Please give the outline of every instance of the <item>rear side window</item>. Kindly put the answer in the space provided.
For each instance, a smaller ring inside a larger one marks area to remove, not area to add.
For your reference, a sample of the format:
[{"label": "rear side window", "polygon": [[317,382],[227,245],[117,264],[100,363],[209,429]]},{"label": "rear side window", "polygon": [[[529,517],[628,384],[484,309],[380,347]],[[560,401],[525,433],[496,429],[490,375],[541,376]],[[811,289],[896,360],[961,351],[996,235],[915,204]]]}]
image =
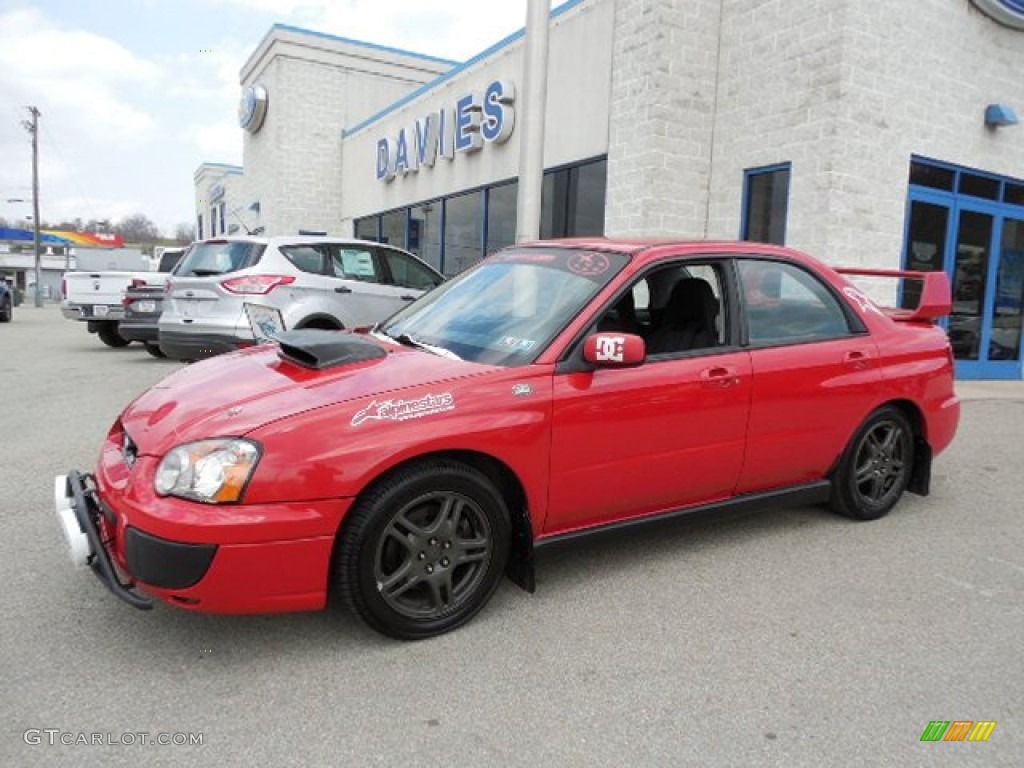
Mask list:
[{"label": "rear side window", "polygon": [[184,250],[165,250],[160,258],[158,272],[171,272],[182,258]]},{"label": "rear side window", "polygon": [[265,249],[265,245],[245,242],[229,241],[198,242],[191,248],[176,269],[174,274],[180,277],[220,275],[245,269],[257,263]]},{"label": "rear side window", "polygon": [[333,273],[336,277],[367,282],[380,282],[380,268],[374,253],[367,248],[339,246],[333,253],[332,265]]},{"label": "rear side window", "polygon": [[305,244],[303,245],[283,246],[279,248],[282,254],[299,270],[303,272],[322,275],[325,271],[325,259],[328,254],[326,246]]},{"label": "rear side window", "polygon": [[749,340],[753,344],[773,344],[796,343],[835,338],[851,334],[851,330],[845,314],[837,299],[820,280],[803,269],[786,263],[753,259],[743,259],[738,262],[744,306],[747,317]]},{"label": "rear side window", "polygon": [[444,281],[441,277],[413,258],[403,253],[387,250],[382,251],[387,264],[393,284],[417,290],[430,290]]}]

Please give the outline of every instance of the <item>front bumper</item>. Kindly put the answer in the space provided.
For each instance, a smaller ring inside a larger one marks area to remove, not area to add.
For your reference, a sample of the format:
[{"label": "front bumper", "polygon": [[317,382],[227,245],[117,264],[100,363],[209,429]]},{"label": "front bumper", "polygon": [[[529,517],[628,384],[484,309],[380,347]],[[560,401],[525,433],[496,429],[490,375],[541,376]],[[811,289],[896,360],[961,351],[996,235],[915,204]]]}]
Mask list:
[{"label": "front bumper", "polygon": [[77,566],[88,565],[100,580],[118,597],[139,609],[152,609],[152,601],[134,590],[131,582],[122,582],[104,545],[101,529],[105,512],[94,489],[85,476],[76,471],[72,471],[67,475],[58,476],[55,481],[55,505],[62,532],[68,545],[73,564]]},{"label": "front bumper", "polygon": [[197,505],[177,499],[152,497],[148,492],[140,499],[109,479],[102,464],[96,477],[75,471],[56,477],[55,502],[60,525],[75,565],[87,565],[116,596],[138,608],[150,608],[154,598],[182,608],[209,613],[265,613],[322,609],[326,603],[329,568],[336,531],[351,502],[350,498],[327,501],[236,506],[231,509]]}]

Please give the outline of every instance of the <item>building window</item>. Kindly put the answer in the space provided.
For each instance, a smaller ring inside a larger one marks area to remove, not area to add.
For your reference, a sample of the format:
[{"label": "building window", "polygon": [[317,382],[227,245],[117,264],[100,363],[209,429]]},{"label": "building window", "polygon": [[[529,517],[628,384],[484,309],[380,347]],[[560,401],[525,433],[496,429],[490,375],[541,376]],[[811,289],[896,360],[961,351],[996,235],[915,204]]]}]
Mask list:
[{"label": "building window", "polygon": [[357,239],[372,241],[379,241],[379,217],[374,216],[364,218],[355,220],[354,225],[354,234]]},{"label": "building window", "polygon": [[494,187],[487,191],[487,219],[485,252],[489,254],[515,243],[515,239],[517,220],[517,209],[518,181]]},{"label": "building window", "polygon": [[751,241],[776,244],[781,245],[785,243],[785,237],[788,208],[788,199],[791,169],[790,164],[786,164],[746,170],[745,175],[741,239]]},{"label": "building window", "polygon": [[409,208],[407,249],[440,271],[441,259],[441,245],[442,203],[438,201],[432,201]]},{"label": "building window", "polygon": [[603,232],[607,168],[607,161],[602,159],[594,162],[547,172],[544,177],[542,192],[541,238],[553,238],[583,236],[602,236]]},{"label": "building window", "polygon": [[405,248],[405,239],[406,209],[400,210],[381,215],[380,242],[387,243],[400,248]]},{"label": "building window", "polygon": [[215,237],[218,233],[217,228],[217,210],[216,206],[210,207],[210,219],[211,237]]},{"label": "building window", "polygon": [[225,224],[225,215],[226,203],[221,202],[219,206],[219,225],[221,233],[224,233],[226,229]]},{"label": "building window", "polygon": [[443,272],[447,275],[459,274],[482,258],[483,193],[479,191],[448,198],[445,207],[444,249]]},{"label": "building window", "polygon": [[203,217],[200,213],[197,217],[197,239],[201,240],[204,238],[203,229]]}]

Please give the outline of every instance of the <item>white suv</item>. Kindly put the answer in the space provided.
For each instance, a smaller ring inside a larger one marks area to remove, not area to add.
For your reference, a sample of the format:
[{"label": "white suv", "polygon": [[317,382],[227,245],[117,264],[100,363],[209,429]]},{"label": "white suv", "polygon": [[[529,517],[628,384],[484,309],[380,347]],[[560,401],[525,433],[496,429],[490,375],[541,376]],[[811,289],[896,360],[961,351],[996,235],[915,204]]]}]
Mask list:
[{"label": "white suv", "polygon": [[248,237],[213,238],[195,243],[169,277],[163,311],[159,321],[159,345],[162,352],[175,359],[194,360],[251,345],[284,329],[311,328],[341,329],[369,325],[381,321],[442,282],[442,275],[409,253],[379,243],[319,236]]}]

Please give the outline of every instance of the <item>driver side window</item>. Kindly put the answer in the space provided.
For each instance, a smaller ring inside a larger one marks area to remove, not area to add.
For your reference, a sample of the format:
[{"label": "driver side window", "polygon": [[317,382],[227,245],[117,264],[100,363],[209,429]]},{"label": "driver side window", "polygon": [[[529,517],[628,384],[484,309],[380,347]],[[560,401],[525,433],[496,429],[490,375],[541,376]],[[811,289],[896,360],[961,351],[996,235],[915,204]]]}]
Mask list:
[{"label": "driver side window", "polygon": [[722,271],[718,264],[706,263],[668,266],[651,272],[638,279],[598,320],[597,331],[638,334],[645,339],[648,356],[672,355],[726,345]]}]

